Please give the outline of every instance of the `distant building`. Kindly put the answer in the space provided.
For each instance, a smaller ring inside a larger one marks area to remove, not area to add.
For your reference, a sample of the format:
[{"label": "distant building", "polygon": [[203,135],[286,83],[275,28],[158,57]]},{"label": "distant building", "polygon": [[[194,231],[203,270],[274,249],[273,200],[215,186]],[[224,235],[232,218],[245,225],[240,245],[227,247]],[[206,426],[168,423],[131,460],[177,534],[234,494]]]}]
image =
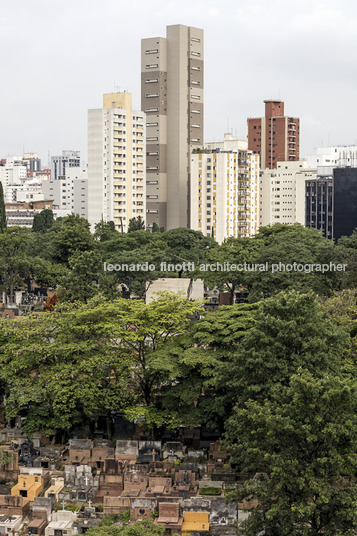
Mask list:
[{"label": "distant building", "polygon": [[80,167],[80,151],[75,151],[63,150],[61,156],[51,156],[51,178],[56,180],[63,176],[66,176],[66,171],[70,168],[76,167]]},{"label": "distant building", "polygon": [[306,181],[306,217],[305,226],[321,230],[324,237],[332,239],[333,237],[333,176],[318,176],[317,178]]},{"label": "distant building", "polygon": [[26,165],[28,173],[29,172],[37,172],[41,171],[41,160],[36,153],[24,153],[22,161],[23,161],[24,165]]},{"label": "distant building", "polygon": [[18,226],[30,228],[32,227],[34,216],[40,212],[45,209],[53,210],[53,201],[49,200],[41,200],[43,201],[21,202],[5,203],[5,206],[7,222],[8,227]]},{"label": "distant building", "polygon": [[308,181],[306,185],[306,226],[318,229],[320,229],[325,237],[337,240],[342,236],[350,235],[357,226],[357,167],[353,168],[347,167],[342,168],[338,167],[333,170],[333,176],[319,176],[316,180]]},{"label": "distant building", "polygon": [[278,162],[295,161],[299,161],[299,119],[295,117],[284,116],[284,102],[280,100],[265,100],[265,117],[259,118],[248,118],[248,149],[252,151],[260,156],[260,165],[261,169],[273,169],[277,167]]},{"label": "distant building", "polygon": [[202,146],[203,142],[204,100],[204,49],[202,29],[180,25],[171,25],[166,27],[166,38],[154,37],[142,40],[141,55],[141,106],[147,117],[146,151],[147,155],[147,227],[152,227],[153,223],[166,229],[190,226],[189,173],[191,148]]},{"label": "distant building", "polygon": [[16,200],[16,196],[14,200],[13,189],[8,189],[11,187],[21,185],[26,181],[27,177],[27,167],[23,163],[21,156],[13,156],[11,157],[7,157],[5,161],[0,165],[0,180],[2,184],[4,192],[5,200],[9,202]]},{"label": "distant building", "polygon": [[337,146],[321,147],[316,149],[316,153],[314,155],[310,155],[306,157],[309,166],[314,168],[327,167],[357,167],[357,145],[352,146]]},{"label": "distant building", "polygon": [[145,193],[146,189],[145,178],[146,157],[145,152],[145,113],[132,110],[132,98],[130,93],[121,93],[103,94],[103,108],[88,111],[88,219],[92,226],[102,220],[114,222],[116,229],[126,232],[131,218],[140,216],[145,222]]},{"label": "distant building", "polygon": [[300,223],[305,226],[305,183],[309,180],[316,179],[316,169],[309,168],[306,161],[298,161],[288,162],[278,162],[275,170],[266,169],[261,171],[260,182],[260,213],[259,220],[261,226],[272,225],[279,223],[284,224],[289,224]]},{"label": "distant building", "polygon": [[87,168],[79,167],[67,168],[66,175],[58,179],[42,180],[42,187],[44,198],[53,201],[53,207],[56,212],[57,216],[63,216],[71,214],[75,214],[87,219],[87,193],[88,187]]},{"label": "distant building", "polygon": [[191,228],[200,231],[206,236],[213,236],[219,243],[229,237],[246,237],[254,235],[257,231],[259,226],[259,171],[258,156],[247,150],[247,142],[236,139],[231,134],[226,134],[223,142],[213,143],[208,143],[201,149],[191,155],[191,175],[190,188],[191,208],[190,212]]}]

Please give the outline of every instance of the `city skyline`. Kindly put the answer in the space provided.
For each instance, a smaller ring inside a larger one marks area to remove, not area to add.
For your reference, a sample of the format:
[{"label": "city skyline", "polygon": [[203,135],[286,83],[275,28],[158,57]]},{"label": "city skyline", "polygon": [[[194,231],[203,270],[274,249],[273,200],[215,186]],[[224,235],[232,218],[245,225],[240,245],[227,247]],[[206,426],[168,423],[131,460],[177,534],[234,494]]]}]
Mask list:
[{"label": "city skyline", "polygon": [[[216,141],[227,131],[241,138],[247,136],[247,118],[261,115],[261,100],[272,98],[284,100],[290,110],[301,119],[301,157],[311,154],[316,146],[356,144],[354,99],[355,71],[349,56],[355,41],[357,22],[357,8],[347,0],[337,5],[329,1],[308,3],[304,0],[275,1],[264,4],[261,0],[249,3],[225,1],[219,6],[211,2],[172,2],[168,4],[158,0],[150,6],[139,0],[128,6],[120,6],[111,0],[106,0],[101,7],[95,2],[78,0],[71,4],[67,0],[57,1],[55,6],[40,0],[32,2],[30,6],[21,0],[14,7],[9,3],[4,4],[0,17],[3,30],[0,39],[3,55],[4,82],[0,110],[2,128],[0,134],[0,152],[3,157],[30,151],[37,152],[45,164],[49,154],[59,154],[64,149],[80,150],[82,159],[87,161],[87,109],[99,107],[102,93],[126,89],[133,94],[133,107],[140,110],[140,42],[142,38],[162,35],[167,24],[183,24],[203,28],[205,35],[205,141]],[[124,16],[128,23],[121,25]]]}]

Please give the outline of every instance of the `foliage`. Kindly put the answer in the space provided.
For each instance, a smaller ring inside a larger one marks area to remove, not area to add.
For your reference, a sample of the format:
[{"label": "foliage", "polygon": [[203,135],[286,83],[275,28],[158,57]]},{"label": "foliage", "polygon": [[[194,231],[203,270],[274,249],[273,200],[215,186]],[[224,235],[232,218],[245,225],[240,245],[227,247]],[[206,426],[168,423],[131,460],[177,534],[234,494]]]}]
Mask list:
[{"label": "foliage", "polygon": [[[257,261],[259,253],[263,244],[262,240],[258,237],[250,238],[228,238],[218,248],[212,248],[209,253],[209,258],[208,262],[221,264],[223,267],[225,263],[230,264],[253,264]],[[216,271],[209,271],[204,277],[205,283],[211,288],[216,287],[224,291],[229,291],[230,295],[230,304],[233,305],[235,292],[240,286],[247,287],[249,279],[247,271],[239,271],[231,269]]]},{"label": "foliage", "polygon": [[[256,238],[262,244],[254,260],[258,265],[268,262],[269,266],[281,263],[285,265],[294,263],[303,264],[316,264],[343,263],[342,251],[335,247],[333,241],[324,238],[319,230],[306,228],[299,224],[289,225],[278,224],[270,227],[261,227]],[[271,296],[281,291],[292,289],[302,292],[313,291],[320,294],[329,295],[335,290],[339,289],[342,283],[341,272],[328,271],[323,274],[317,271],[294,271],[286,272],[282,270],[274,272],[270,269],[264,272],[257,271],[247,273],[247,285],[250,290],[250,301],[257,300]]]},{"label": "foliage", "polygon": [[102,316],[101,300],[74,309],[63,305],[50,314],[44,313],[39,316],[30,316],[17,321],[0,321],[0,337],[2,344],[0,348],[1,378],[7,385],[6,414],[8,418],[16,416],[20,410],[26,410],[25,430],[30,433],[41,430],[49,436],[55,429],[67,431],[82,420],[96,414],[105,414],[125,408],[130,401],[130,395],[126,390],[129,373],[129,363],[126,356],[116,352],[112,326],[115,319],[115,311],[105,311],[106,317]]},{"label": "foliage", "polygon": [[278,536],[333,536],[337,534],[352,535],[357,527],[357,516],[355,506],[357,499],[355,480],[357,465],[357,386],[356,381],[328,374],[316,377],[313,373],[302,368],[291,376],[288,387],[282,390],[278,384],[273,387],[268,398],[260,400],[249,400],[237,406],[230,420],[228,435],[235,462],[245,471],[261,471],[261,477],[247,483],[242,490],[232,495],[239,500],[258,501],[259,507],[251,510],[251,514],[241,528],[241,535],[254,536],[262,532]]},{"label": "foliage", "polygon": [[204,495],[202,496],[208,495],[212,495],[216,496],[221,495],[222,489],[217,487],[204,487],[200,489],[200,495]]},{"label": "foliage", "polygon": [[95,242],[93,235],[90,233],[89,224],[86,220],[77,216],[71,215],[61,219],[57,219],[52,227],[46,236],[49,244],[49,253],[52,261],[55,262],[69,265],[69,260],[72,255],[76,253],[94,250]]},{"label": "foliage", "polygon": [[97,294],[97,290],[99,282],[98,274],[100,274],[102,265],[100,255],[94,251],[75,252],[68,260],[69,270],[61,282],[61,290],[59,294],[60,299],[73,302],[78,301],[85,303]]},{"label": "foliage", "polygon": [[104,242],[113,238],[114,238],[117,233],[115,229],[115,225],[113,221],[108,222],[104,222],[103,220],[101,221],[95,225],[95,229],[94,236],[97,241]]},{"label": "foliage", "polygon": [[130,219],[129,222],[128,229],[128,233],[140,230],[145,230],[145,223],[141,216],[136,217]]},{"label": "foliage", "polygon": [[0,467],[3,466],[5,466],[14,460],[15,456],[17,456],[16,452],[7,450],[4,448],[0,448]]},{"label": "foliage", "polygon": [[[67,304],[58,305],[52,314],[44,313],[39,316],[31,316],[15,321],[0,321],[0,377],[7,385],[6,414],[8,418],[13,417],[21,410],[26,410],[25,430],[29,432],[40,431],[50,435],[56,429],[67,431],[85,418],[98,414],[109,415],[113,411],[123,410],[143,405],[154,406],[161,386],[166,381],[174,381],[172,374],[174,366],[165,350],[175,338],[186,330],[191,318],[201,310],[198,303],[190,302],[173,295],[162,296],[147,305],[140,301],[118,299],[110,301],[97,297],[84,304],[74,306]],[[155,421],[162,422],[163,416],[156,407]]]},{"label": "foliage", "polygon": [[271,388],[279,384],[282,389],[288,385],[290,377],[301,367],[315,373],[317,377],[327,372],[333,372],[341,368],[343,352],[349,347],[349,338],[345,330],[335,325],[322,309],[314,293],[303,294],[293,291],[279,293],[273,297],[262,301],[253,326],[242,339],[240,347],[232,360],[230,369],[226,371],[225,384],[232,398],[239,399],[241,403],[250,398],[261,400],[268,396]]},{"label": "foliage", "polygon": [[223,306],[214,312],[207,312],[196,322],[191,323],[183,336],[176,340],[175,346],[169,348],[172,371],[171,375],[177,379],[173,385],[169,383],[161,388],[162,406],[170,413],[174,414],[178,411],[181,418],[188,425],[196,425],[204,423],[212,429],[219,428],[223,431],[226,418],[234,404],[232,392],[227,389],[227,377],[231,378],[232,362],[243,338],[253,325],[258,304],[243,304],[233,306]]},{"label": "foliage", "polygon": [[32,231],[40,233],[45,233],[52,227],[54,222],[53,211],[50,209],[45,209],[40,212],[41,213],[35,214],[32,227]]},{"label": "foliage", "polygon": [[6,215],[5,204],[3,186],[1,180],[0,183],[0,233],[1,233],[6,229],[7,225]]},{"label": "foliage", "polygon": [[154,524],[152,520],[146,520],[137,522],[132,525],[127,525],[122,527],[114,525],[102,527],[102,526],[93,528],[87,531],[87,536],[163,536],[165,531],[165,527],[160,527]]}]

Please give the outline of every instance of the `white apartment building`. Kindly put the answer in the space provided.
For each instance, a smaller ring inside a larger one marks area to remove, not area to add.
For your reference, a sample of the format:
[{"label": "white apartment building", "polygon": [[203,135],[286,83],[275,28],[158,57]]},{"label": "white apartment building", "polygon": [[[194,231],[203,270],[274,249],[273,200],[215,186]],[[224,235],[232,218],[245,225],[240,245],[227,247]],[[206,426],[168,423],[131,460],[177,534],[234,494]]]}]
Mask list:
[{"label": "white apartment building", "polygon": [[229,237],[247,237],[256,234],[259,226],[259,156],[247,150],[247,142],[236,139],[231,134],[226,134],[223,142],[215,143],[207,143],[204,147],[191,155],[191,182],[190,187],[191,209],[191,228],[200,231],[207,236],[212,236],[220,243]]},{"label": "white apartment building", "polygon": [[146,153],[145,149],[146,117],[144,112],[132,110],[132,100],[130,92],[103,94],[103,108],[88,111],[88,219],[92,226],[102,220],[114,222],[116,229],[126,232],[130,218],[141,216],[145,222],[146,202]]},{"label": "white apartment building", "polygon": [[23,163],[21,156],[14,156],[10,157],[7,157],[5,165],[0,165],[0,180],[2,183],[5,198],[5,202],[10,202],[17,200],[13,198],[14,194],[14,189],[9,187],[21,186],[26,180],[27,176],[27,167]]},{"label": "white apartment building", "polygon": [[261,172],[260,181],[260,226],[273,225],[278,223],[287,224],[300,223],[305,226],[305,184],[306,180],[316,178],[317,174],[316,168],[311,168],[306,161],[290,161],[286,162],[278,162],[276,169],[266,169]]},{"label": "white apartment building", "polygon": [[87,210],[88,180],[86,167],[74,167],[67,168],[65,176],[58,179],[42,180],[42,186],[44,199],[49,200],[53,200],[53,206],[56,216],[65,216],[71,214],[75,214],[87,219]]}]

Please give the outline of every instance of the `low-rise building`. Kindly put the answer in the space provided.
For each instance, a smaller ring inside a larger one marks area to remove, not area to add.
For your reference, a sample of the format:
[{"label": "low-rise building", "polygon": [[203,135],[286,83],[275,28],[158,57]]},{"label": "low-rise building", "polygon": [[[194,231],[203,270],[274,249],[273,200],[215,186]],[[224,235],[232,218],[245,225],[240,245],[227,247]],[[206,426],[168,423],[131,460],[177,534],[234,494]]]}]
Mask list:
[{"label": "low-rise building", "polygon": [[19,202],[5,203],[5,206],[7,222],[8,227],[17,226],[31,228],[33,224],[34,216],[45,209],[53,210],[53,201],[45,200],[41,200],[39,201],[23,202]]},{"label": "low-rise building", "polygon": [[34,498],[39,496],[42,491],[47,483],[48,479],[48,474],[43,474],[42,469],[29,468],[25,468],[21,467],[21,471],[18,477],[18,481],[16,485],[11,489],[11,495],[16,496],[20,496],[26,498],[31,501],[34,501]]},{"label": "low-rise building", "polygon": [[177,503],[169,502],[171,503],[160,502],[158,510],[158,518],[153,522],[157,525],[165,527],[165,533],[168,536],[172,536],[176,534],[181,534],[183,522],[183,519],[180,515],[180,506],[178,502]]},{"label": "low-rise building", "polygon": [[184,512],[184,518],[182,526],[182,536],[191,536],[192,533],[198,536],[204,536],[208,534],[210,529],[209,518],[209,513],[203,512]]},{"label": "low-rise building", "polygon": [[53,513],[51,522],[48,525],[45,530],[45,536],[72,536],[77,533],[77,529],[73,526],[77,519],[77,514],[69,511],[62,510]]},{"label": "low-rise building", "polygon": [[14,515],[0,514],[0,534],[6,535],[17,536],[21,529],[23,522],[22,517]]},{"label": "low-rise building", "polygon": [[59,499],[59,493],[61,492],[64,487],[64,477],[54,477],[51,482],[51,484],[49,488],[45,491],[45,497],[52,498],[54,498],[57,502]]}]

